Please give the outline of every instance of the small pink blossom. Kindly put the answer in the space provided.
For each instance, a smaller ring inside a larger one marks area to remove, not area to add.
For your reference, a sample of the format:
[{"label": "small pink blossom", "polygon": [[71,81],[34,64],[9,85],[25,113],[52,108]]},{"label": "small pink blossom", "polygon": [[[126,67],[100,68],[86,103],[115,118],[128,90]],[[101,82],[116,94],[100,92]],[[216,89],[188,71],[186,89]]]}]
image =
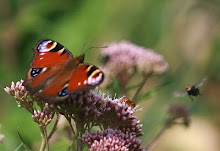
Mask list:
[{"label": "small pink blossom", "polygon": [[28,93],[23,85],[23,82],[25,81],[21,80],[15,83],[12,81],[11,86],[12,87],[5,87],[4,90],[9,94],[13,96],[17,99],[22,99],[28,96]]},{"label": "small pink blossom", "polygon": [[23,85],[24,80],[21,80],[15,83],[12,80],[11,87],[5,87],[4,90],[9,94],[13,96],[17,101],[16,101],[19,107],[23,107],[27,109],[28,111],[32,113],[33,111],[33,100],[29,97],[28,93]]},{"label": "small pink blossom", "polygon": [[85,134],[80,138],[79,139],[84,142],[90,147],[90,151],[110,151],[108,150],[115,151],[127,151],[131,150],[142,151],[146,150],[142,147],[141,146],[141,140],[137,139],[135,134],[129,133],[128,132],[124,133],[120,130],[117,130],[111,129],[110,128],[103,131],[99,131]]},{"label": "small pink blossom", "polygon": [[40,127],[46,127],[51,121],[54,115],[54,111],[53,113],[48,107],[48,105],[46,102],[45,106],[42,111],[36,110],[34,110],[32,117],[32,119],[38,123]]},{"label": "small pink blossom", "polygon": [[62,102],[58,104],[56,104],[56,109],[60,108],[58,112],[62,114],[69,114],[69,115],[74,117],[74,120],[82,124],[94,123],[92,124],[94,125],[101,124],[104,128],[105,129],[110,128],[119,129],[125,132],[133,133],[137,136],[142,136],[143,134],[142,129],[142,125],[138,119],[134,115],[135,111],[136,113],[136,108],[132,108],[126,104],[121,102],[122,98],[117,99],[117,98],[112,99],[111,97],[107,96],[102,92],[97,90],[93,91],[94,90],[89,90],[85,91],[82,91],[72,94],[69,100],[65,102]]},{"label": "small pink blossom", "polygon": [[103,48],[101,51],[101,55],[103,56],[103,65],[101,68],[105,74],[107,80],[103,82],[107,83],[109,82],[108,80],[117,76],[121,74],[126,74],[130,75],[136,70],[141,73],[146,74],[150,73],[155,74],[161,74],[167,70],[169,66],[167,62],[164,60],[163,56],[149,49],[144,48],[131,43],[126,41],[121,41],[123,42],[115,43],[111,43],[107,48]]}]

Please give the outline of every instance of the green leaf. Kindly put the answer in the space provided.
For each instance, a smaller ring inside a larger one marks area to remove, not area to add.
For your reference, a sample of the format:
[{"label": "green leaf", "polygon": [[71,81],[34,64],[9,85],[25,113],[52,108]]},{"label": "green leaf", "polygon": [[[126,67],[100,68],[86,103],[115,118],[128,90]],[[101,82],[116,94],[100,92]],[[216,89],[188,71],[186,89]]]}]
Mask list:
[{"label": "green leaf", "polygon": [[169,85],[173,83],[171,82],[173,81],[170,80],[166,81],[163,83],[158,87],[143,94],[139,96],[138,101],[139,103],[139,101],[148,99],[156,95],[163,89]]},{"label": "green leaf", "polygon": [[22,145],[26,151],[31,151],[25,143],[21,135],[20,134],[18,130],[17,132],[19,137],[21,141],[21,144],[13,151],[17,151]]}]

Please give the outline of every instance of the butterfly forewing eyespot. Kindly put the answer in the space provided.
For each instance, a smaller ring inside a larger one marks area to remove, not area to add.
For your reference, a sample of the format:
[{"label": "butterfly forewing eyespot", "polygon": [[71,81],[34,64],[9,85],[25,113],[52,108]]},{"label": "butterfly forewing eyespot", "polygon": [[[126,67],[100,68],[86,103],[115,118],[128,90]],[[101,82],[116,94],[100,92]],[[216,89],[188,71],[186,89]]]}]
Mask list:
[{"label": "butterfly forewing eyespot", "polygon": [[96,72],[97,68],[97,67],[91,65],[87,70],[89,72],[87,73],[88,77],[95,72]]},{"label": "butterfly forewing eyespot", "polygon": [[55,48],[57,44],[57,43],[51,40],[45,40],[41,42],[37,48],[38,51],[41,52],[49,52],[50,50]]},{"label": "butterfly forewing eyespot", "polygon": [[47,45],[46,43],[46,48],[49,49],[51,49],[52,45],[53,47],[54,42],[52,41],[48,41]]},{"label": "butterfly forewing eyespot", "polygon": [[90,68],[94,71],[91,72],[92,73],[88,73],[89,77],[88,75],[88,84],[92,86],[94,86],[102,82],[104,78],[104,76],[103,72],[102,72],[98,69],[97,68],[94,70],[93,69],[95,68]]},{"label": "butterfly forewing eyespot", "polygon": [[57,52],[61,55],[62,55],[66,52],[66,48],[62,45],[61,44],[51,40],[43,40],[39,45],[37,49],[38,49],[39,52]]},{"label": "butterfly forewing eyespot", "polygon": [[[50,52],[56,52],[60,53],[60,54],[64,51],[65,47],[62,45],[56,42],[55,41],[56,44],[54,48],[53,46],[51,50],[50,48]],[[59,52],[59,51],[60,51],[61,52]]]}]

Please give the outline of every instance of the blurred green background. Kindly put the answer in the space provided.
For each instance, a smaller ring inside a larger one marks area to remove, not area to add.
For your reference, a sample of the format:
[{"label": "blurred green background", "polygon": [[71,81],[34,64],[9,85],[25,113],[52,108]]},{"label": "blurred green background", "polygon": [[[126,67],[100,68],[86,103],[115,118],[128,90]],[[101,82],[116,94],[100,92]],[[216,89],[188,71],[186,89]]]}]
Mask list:
[{"label": "blurred green background", "polygon": [[[135,1],[131,0],[108,0],[61,0],[37,0],[0,0],[0,94],[1,98],[0,115],[0,122],[1,126],[0,133],[5,135],[5,140],[0,146],[0,150],[13,150],[21,143],[17,134],[18,128],[26,144],[33,150],[38,150],[40,143],[40,132],[36,124],[31,120],[31,115],[21,108],[18,108],[14,98],[5,93],[3,89],[6,86],[10,86],[11,81],[17,81],[24,78],[32,56],[32,48],[39,39],[46,38],[50,38],[55,40],[66,46],[76,56],[80,54],[85,43],[85,47],[96,46],[101,46],[106,43],[115,42],[122,40],[127,40],[144,47],[150,48],[163,55],[165,59],[170,65],[170,69],[165,74],[151,78],[145,88],[146,91],[158,88],[164,82],[169,81],[170,84],[165,86],[155,95],[146,100],[140,102],[140,107],[144,108],[137,115],[141,120],[145,134],[141,139],[143,140],[143,147],[147,145],[159,131],[164,120],[165,114],[165,108],[169,103],[176,102],[181,102],[191,107],[192,119],[192,124],[190,128],[176,126],[168,130],[159,142],[158,146],[153,150],[174,151],[220,151],[220,145],[220,65],[220,0],[187,0],[183,1],[179,0],[139,0]],[[188,97],[176,99],[172,97],[173,91],[184,89],[185,85],[195,83],[205,76],[208,76],[208,80],[202,90],[202,96],[196,98],[193,103]],[[99,66],[99,50],[95,49],[86,52],[86,61]],[[51,150],[65,150],[67,146],[67,142],[63,141],[52,145]]]}]

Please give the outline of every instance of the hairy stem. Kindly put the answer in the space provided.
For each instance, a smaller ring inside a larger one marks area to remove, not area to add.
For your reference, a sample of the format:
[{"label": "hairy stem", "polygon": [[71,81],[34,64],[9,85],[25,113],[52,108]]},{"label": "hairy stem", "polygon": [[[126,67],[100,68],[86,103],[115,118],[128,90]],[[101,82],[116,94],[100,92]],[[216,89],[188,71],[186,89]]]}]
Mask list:
[{"label": "hairy stem", "polygon": [[77,143],[77,150],[81,150],[79,151],[83,150],[84,146],[83,142],[79,141],[78,138],[78,137],[82,137],[82,136],[85,132],[84,124],[79,121],[76,121],[76,127],[77,131],[76,129],[77,133],[76,131]]},{"label": "hairy stem", "polygon": [[150,151],[155,147],[158,142],[159,138],[160,138],[167,128],[167,125],[163,126],[163,127],[160,131],[156,136],[146,148],[146,151]]},{"label": "hairy stem", "polygon": [[66,118],[67,120],[74,135],[76,135],[76,132],[75,132],[71,122],[71,118],[67,117]]},{"label": "hairy stem", "polygon": [[47,151],[49,151],[49,145],[47,137],[47,133],[46,128],[45,126],[41,127],[40,126],[42,138],[41,144],[41,146],[39,150],[40,151],[45,151],[45,148],[47,148]]},{"label": "hairy stem", "polygon": [[39,151],[45,151],[46,145],[46,139],[44,135],[45,134],[40,134],[42,135],[42,139],[41,144]]},{"label": "hairy stem", "polygon": [[150,72],[144,76],[143,80],[140,84],[132,100],[134,102],[137,100],[140,93],[147,80],[149,79],[152,74],[152,72]]},{"label": "hairy stem", "polygon": [[60,118],[60,114],[57,112],[56,111],[57,118],[56,116],[56,120],[52,129],[50,133],[47,138],[49,140],[52,136],[56,130],[57,126],[58,123]]},{"label": "hairy stem", "polygon": [[47,151],[49,151],[49,140],[46,138],[48,138],[47,135],[46,127],[44,127],[43,131],[44,129],[44,133],[45,137],[44,135],[46,142]]}]

